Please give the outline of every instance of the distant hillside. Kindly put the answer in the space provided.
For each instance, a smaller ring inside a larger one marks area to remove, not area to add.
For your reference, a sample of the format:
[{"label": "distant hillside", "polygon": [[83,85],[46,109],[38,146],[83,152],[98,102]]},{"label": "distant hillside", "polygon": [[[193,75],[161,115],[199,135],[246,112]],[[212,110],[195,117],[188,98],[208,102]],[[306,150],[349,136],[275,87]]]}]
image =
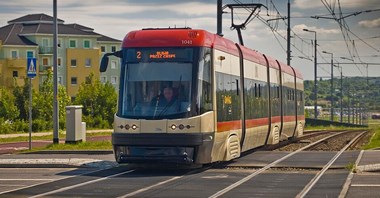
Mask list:
[{"label": "distant hillside", "polygon": [[[367,83],[367,78],[363,77],[343,77],[343,108],[347,108],[350,100],[350,106],[361,106],[367,108],[371,111],[380,111],[380,77],[369,77]],[[330,80],[318,80],[318,105],[325,107],[330,107]],[[309,81],[304,81],[305,89],[305,105],[310,106],[314,105],[314,101],[315,99],[313,95],[314,85],[314,81]],[[334,106],[336,108],[340,107],[341,88],[341,84],[340,78],[334,78],[334,90],[333,94]]]}]

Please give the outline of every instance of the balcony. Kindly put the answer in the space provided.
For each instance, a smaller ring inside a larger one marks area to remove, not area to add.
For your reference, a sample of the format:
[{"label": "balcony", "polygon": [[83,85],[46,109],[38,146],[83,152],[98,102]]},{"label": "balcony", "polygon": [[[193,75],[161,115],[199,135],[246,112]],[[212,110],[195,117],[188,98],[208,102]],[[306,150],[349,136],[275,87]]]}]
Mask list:
[{"label": "balcony", "polygon": [[41,46],[39,48],[39,54],[53,54],[53,49],[54,51],[53,47],[49,47]]},{"label": "balcony", "polygon": [[26,68],[27,66],[27,59],[25,58],[7,58],[6,61],[6,65],[11,68]]},{"label": "balcony", "polygon": [[48,73],[48,71],[52,71],[53,67],[52,65],[40,65],[39,68],[39,74],[44,75]]}]

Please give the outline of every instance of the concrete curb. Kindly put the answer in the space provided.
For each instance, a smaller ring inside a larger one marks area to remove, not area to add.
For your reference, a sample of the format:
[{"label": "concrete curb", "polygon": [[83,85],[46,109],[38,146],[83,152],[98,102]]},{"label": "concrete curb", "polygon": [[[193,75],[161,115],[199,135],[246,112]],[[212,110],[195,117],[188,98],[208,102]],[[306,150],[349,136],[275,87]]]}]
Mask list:
[{"label": "concrete curb", "polygon": [[357,166],[356,169],[357,172],[375,172],[380,171],[380,164],[371,164],[369,165],[365,165]]},{"label": "concrete curb", "polygon": [[100,160],[96,159],[74,158],[68,158],[66,159],[0,159],[0,168],[80,168],[78,167],[87,168],[100,168],[102,169],[106,168],[110,168],[118,166],[116,162]]}]

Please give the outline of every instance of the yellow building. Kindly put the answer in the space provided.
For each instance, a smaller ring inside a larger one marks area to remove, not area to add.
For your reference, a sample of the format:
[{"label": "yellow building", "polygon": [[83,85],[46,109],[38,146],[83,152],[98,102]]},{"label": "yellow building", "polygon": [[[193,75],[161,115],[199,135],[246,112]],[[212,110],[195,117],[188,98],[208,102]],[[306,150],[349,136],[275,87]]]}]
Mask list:
[{"label": "yellow building", "polygon": [[[0,86],[6,87],[10,89],[14,88],[16,85],[23,86],[26,78],[27,57],[32,57],[37,59],[37,76],[32,81],[34,90],[38,90],[38,86],[42,84],[47,77],[48,71],[53,69],[53,17],[43,14],[31,14],[9,21],[7,26],[0,27]],[[120,71],[119,61],[115,60],[109,62],[114,69],[104,73],[100,77],[99,68],[100,59],[106,49],[116,50],[120,49],[121,41],[97,33],[91,28],[77,24],[64,24],[64,20],[58,19],[58,52],[57,57],[58,79],[58,83],[66,87],[69,96],[75,98],[81,83],[85,82],[86,78],[92,73],[103,82],[109,81],[115,85],[116,90],[118,87],[115,77]]]},{"label": "yellow building", "polygon": [[67,86],[67,92],[69,96],[74,97],[78,91],[79,86],[82,82],[86,82],[86,78],[93,72],[95,78],[99,79],[100,74],[99,69],[100,53],[99,49],[85,49],[67,48],[66,56],[67,74],[67,80],[66,78]]}]

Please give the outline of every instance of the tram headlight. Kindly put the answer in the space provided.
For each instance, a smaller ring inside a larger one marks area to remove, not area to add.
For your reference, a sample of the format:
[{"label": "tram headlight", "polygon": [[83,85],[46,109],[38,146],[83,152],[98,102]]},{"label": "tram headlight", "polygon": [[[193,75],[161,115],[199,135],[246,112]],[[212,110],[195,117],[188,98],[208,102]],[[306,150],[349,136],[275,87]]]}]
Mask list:
[{"label": "tram headlight", "polygon": [[174,130],[178,127],[174,124],[172,124],[170,128],[173,130]]},{"label": "tram headlight", "polygon": [[127,130],[131,129],[130,128],[130,127],[127,123],[125,126],[126,131]]},{"label": "tram headlight", "polygon": [[182,124],[180,124],[179,127],[180,130],[182,130],[186,127]]},{"label": "tram headlight", "polygon": [[134,123],[132,126],[133,131],[134,130],[138,129],[137,128],[137,127]]}]

